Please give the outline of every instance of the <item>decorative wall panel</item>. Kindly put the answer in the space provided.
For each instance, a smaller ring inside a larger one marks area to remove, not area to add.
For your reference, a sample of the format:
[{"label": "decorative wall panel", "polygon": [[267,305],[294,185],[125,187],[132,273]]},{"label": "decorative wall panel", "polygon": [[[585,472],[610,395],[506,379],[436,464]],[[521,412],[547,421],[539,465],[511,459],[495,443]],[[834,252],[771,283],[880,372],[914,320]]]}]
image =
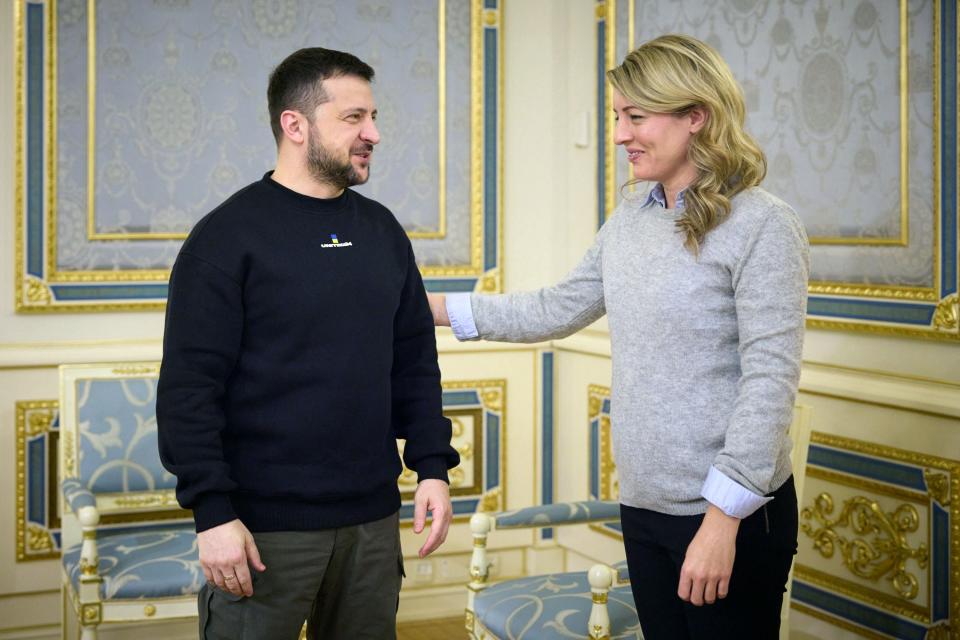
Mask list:
[{"label": "decorative wall panel", "polygon": [[17,561],[41,560],[58,557],[61,549],[60,523],[57,507],[59,493],[57,479],[57,444],[59,432],[59,420],[58,401],[54,400],[16,401],[16,555]]},{"label": "decorative wall panel", "polygon": [[835,3],[714,0],[698,1],[609,0],[597,4],[598,80],[599,145],[598,172],[598,216],[601,224],[617,205],[620,187],[631,177],[624,154],[612,146],[611,88],[604,81],[603,72],[619,63],[634,46],[663,33],[685,32],[711,43],[724,56],[745,91],[748,127],[767,154],[769,169],[764,186],[797,208],[811,239],[810,327],[863,330],[960,341],[958,300],[957,175],[957,7],[953,0],[912,0]]},{"label": "decorative wall panel", "polygon": [[911,639],[959,637],[960,629],[949,623],[960,619],[960,538],[955,534],[960,516],[960,460],[922,454],[872,443],[814,432],[811,441],[800,522],[799,548],[792,593],[793,608],[865,635]]},{"label": "decorative wall panel", "polygon": [[[588,406],[589,500],[619,500],[619,484],[616,465],[613,456],[610,413],[611,391],[609,387],[591,384],[588,388]],[[622,540],[622,529],[619,522],[612,523],[591,523],[590,528],[615,537]]]},{"label": "decorative wall panel", "polygon": [[[476,511],[492,512],[504,509],[506,504],[505,462],[507,453],[505,436],[506,414],[506,379],[471,381],[452,381],[443,383],[443,413],[452,423],[453,431],[452,444],[461,456],[460,465],[449,471],[450,491],[454,515],[468,517]],[[413,500],[417,483],[416,474],[405,467],[399,481],[403,505],[400,512],[401,522],[413,522]],[[403,444],[400,440],[401,453]]]},{"label": "decorative wall panel", "polygon": [[301,46],[317,45],[354,52],[377,69],[373,92],[378,102],[382,140],[377,149],[370,182],[356,189],[384,203],[395,213],[412,239],[428,288],[442,291],[500,290],[500,230],[501,12],[497,0],[439,0],[314,3],[306,0],[150,3],[100,2],[93,0],[16,0],[16,309],[26,312],[162,308],[170,269],[186,232],[205,213],[274,166],[275,147],[266,110],[265,88],[270,69]]}]

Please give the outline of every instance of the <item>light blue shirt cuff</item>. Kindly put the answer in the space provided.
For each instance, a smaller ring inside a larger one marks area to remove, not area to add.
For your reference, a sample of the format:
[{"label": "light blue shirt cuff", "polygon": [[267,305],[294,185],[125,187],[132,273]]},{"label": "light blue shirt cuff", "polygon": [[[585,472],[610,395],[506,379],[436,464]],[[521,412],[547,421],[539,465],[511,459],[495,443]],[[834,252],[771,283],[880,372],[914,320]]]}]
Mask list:
[{"label": "light blue shirt cuff", "polygon": [[750,515],[773,498],[758,495],[732,480],[715,467],[711,467],[702,489],[701,494],[705,499],[729,516],[744,519]]},{"label": "light blue shirt cuff", "polygon": [[471,294],[467,293],[454,293],[446,295],[446,309],[454,335],[460,341],[475,339],[479,337],[479,333],[476,327],[470,299]]}]

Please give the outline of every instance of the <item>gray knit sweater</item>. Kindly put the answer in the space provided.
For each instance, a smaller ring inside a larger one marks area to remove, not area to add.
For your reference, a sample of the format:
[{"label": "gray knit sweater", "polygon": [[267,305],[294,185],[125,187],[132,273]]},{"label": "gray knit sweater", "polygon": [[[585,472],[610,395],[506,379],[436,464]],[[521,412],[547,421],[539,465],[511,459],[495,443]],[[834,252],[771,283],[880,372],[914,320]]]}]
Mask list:
[{"label": "gray knit sweater", "polygon": [[622,504],[674,515],[705,513],[708,504],[700,492],[711,466],[743,487],[761,496],[778,488],[791,475],[789,428],[799,378],[808,274],[808,242],[800,220],[790,206],[758,187],[735,196],[729,218],[707,235],[698,259],[683,247],[683,236],[674,226],[679,210],[667,210],[641,196],[626,199],[597,235],[595,243],[572,272],[559,284],[536,291],[490,296],[472,295],[471,304],[479,336],[489,341],[532,342],[567,336],[608,314],[612,352],[612,429]]}]

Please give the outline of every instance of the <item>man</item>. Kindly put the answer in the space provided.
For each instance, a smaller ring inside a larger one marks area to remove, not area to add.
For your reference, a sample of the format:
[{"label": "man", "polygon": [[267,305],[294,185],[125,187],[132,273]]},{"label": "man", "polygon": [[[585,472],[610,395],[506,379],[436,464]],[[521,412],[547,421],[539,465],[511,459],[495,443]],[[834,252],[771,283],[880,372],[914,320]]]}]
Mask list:
[{"label": "man", "polygon": [[178,501],[195,515],[200,561],[208,582],[199,595],[201,638],[296,638],[305,618],[313,638],[393,638],[402,570],[398,525],[400,460],[395,439],[405,439],[404,462],[418,474],[413,531],[422,532],[428,510],[432,515],[431,531],[419,554],[425,557],[444,541],[452,514],[446,472],[460,461],[450,444],[451,426],[443,416],[433,322],[408,238],[389,210],[347,188],[368,180],[372,150],[379,140],[371,85],[374,70],[351,54],[311,47],[294,52],[273,71],[267,88],[271,125],[279,148],[276,169],[232,196],[198,223],[182,247],[171,276],[157,406],[161,459],[177,479]]}]

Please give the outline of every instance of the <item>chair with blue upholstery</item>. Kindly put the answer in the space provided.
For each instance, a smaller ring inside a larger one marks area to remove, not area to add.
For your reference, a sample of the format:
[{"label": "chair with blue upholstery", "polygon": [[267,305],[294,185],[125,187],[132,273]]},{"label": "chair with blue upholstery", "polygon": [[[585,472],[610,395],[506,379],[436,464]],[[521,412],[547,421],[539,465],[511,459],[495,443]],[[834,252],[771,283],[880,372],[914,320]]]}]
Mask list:
[{"label": "chair with blue upholstery", "polygon": [[[94,640],[99,625],[111,622],[187,618],[196,616],[196,596],[205,579],[200,567],[191,513],[178,507],[174,493],[176,479],[162,467],[158,455],[155,402],[159,365],[155,363],[103,365],[65,365],[60,368],[61,429],[59,463],[62,494],[61,510],[63,538],[62,575],[63,610],[75,612],[82,640]],[[64,637],[69,637],[67,619],[63,620]]]},{"label": "chair with blue upholstery", "polygon": [[593,500],[529,507],[495,514],[475,513],[471,519],[474,547],[470,568],[471,580],[468,586],[465,628],[474,640],[496,640],[509,638],[519,640],[564,637],[577,637],[595,639],[642,639],[625,561],[614,565],[596,564],[588,571],[559,573],[508,580],[488,586],[489,564],[486,557],[486,540],[491,530],[498,530],[619,521],[619,503],[608,500]]},{"label": "chair with blue upholstery", "polygon": [[[488,534],[493,530],[570,525],[584,523],[609,523],[619,521],[619,504],[611,500],[593,500],[530,507],[495,514],[475,513],[471,519],[474,546],[470,569],[471,580],[468,587],[465,625],[472,640],[536,640],[558,638],[585,638],[593,640],[643,640],[630,586],[630,580],[625,561],[613,565],[597,564],[585,572],[567,572],[505,580],[492,586],[488,584],[489,568],[486,552]],[[797,404],[790,432],[793,443],[791,458],[798,497],[802,500],[810,431],[809,408]],[[781,640],[789,638],[790,579],[781,615]]]}]

